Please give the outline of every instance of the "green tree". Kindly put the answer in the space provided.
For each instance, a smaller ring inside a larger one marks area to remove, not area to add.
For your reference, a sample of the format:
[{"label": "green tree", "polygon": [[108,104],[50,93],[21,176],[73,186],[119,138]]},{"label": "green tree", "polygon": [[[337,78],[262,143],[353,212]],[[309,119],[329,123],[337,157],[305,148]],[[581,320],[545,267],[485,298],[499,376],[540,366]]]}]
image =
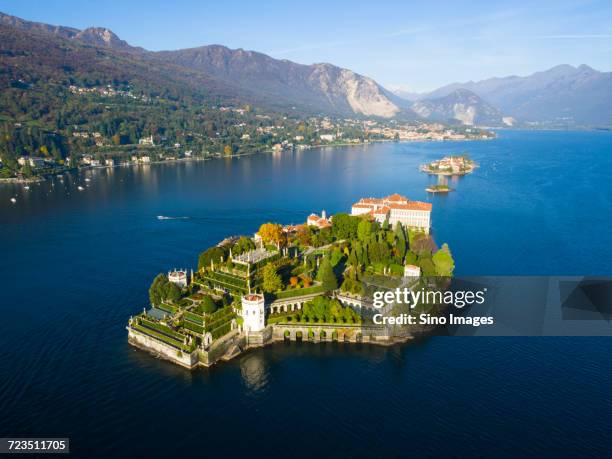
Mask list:
[{"label": "green tree", "polygon": [[402,264],[405,256],[406,256],[407,246],[407,242],[405,233],[402,225],[398,222],[395,227],[394,233],[396,240],[395,247],[397,251],[398,261]]},{"label": "green tree", "polygon": [[366,241],[369,239],[372,232],[372,225],[370,221],[365,219],[364,219],[359,223],[358,227],[357,232],[358,239],[361,241]]},{"label": "green tree", "polygon": [[343,255],[340,249],[336,248],[334,248],[331,253],[330,262],[332,267],[336,267],[338,263],[342,260],[343,256]]},{"label": "green tree", "polygon": [[355,248],[352,248],[348,258],[348,263],[352,266],[357,266],[358,262]]},{"label": "green tree", "polygon": [[157,306],[166,300],[175,301],[179,300],[182,295],[182,290],[175,284],[169,281],[166,275],[159,273],[154,279],[149,290],[149,298],[152,305]]},{"label": "green tree", "polygon": [[198,260],[198,268],[200,269],[205,268],[210,266],[212,260],[214,263],[218,263],[227,255],[224,249],[220,247],[214,246],[201,253]]},{"label": "green tree", "polygon": [[454,268],[454,261],[448,245],[446,243],[432,256],[432,260],[435,267],[436,274],[439,276],[452,276]]},{"label": "green tree", "polygon": [[241,236],[237,242],[236,242],[232,248],[232,255],[238,255],[251,250],[255,249],[255,243],[249,237]]},{"label": "green tree", "polygon": [[357,228],[361,220],[359,217],[351,216],[345,213],[338,213],[333,216],[332,223],[332,232],[334,236],[338,239],[354,239],[357,235]]},{"label": "green tree", "polygon": [[263,272],[263,290],[270,293],[275,292],[282,289],[283,285],[282,281],[276,270],[275,266],[273,264],[269,264],[264,267]]},{"label": "green tree", "polygon": [[420,266],[423,276],[427,277],[431,277],[436,276],[436,270],[431,258],[423,258],[418,260],[418,265]]},{"label": "green tree", "polygon": [[332,267],[329,259],[326,256],[321,263],[317,274],[317,278],[322,284],[325,290],[334,290],[338,288],[338,281]]},{"label": "green tree", "polygon": [[200,304],[200,309],[201,309],[203,313],[207,313],[209,314],[214,312],[217,308],[217,306],[211,296],[207,295],[205,295]]},{"label": "green tree", "polygon": [[414,252],[410,251],[409,250],[406,254],[405,259],[405,264],[408,264],[415,265],[417,261],[417,256]]},{"label": "green tree", "polygon": [[169,300],[173,302],[177,301],[181,298],[182,294],[181,288],[174,283],[168,281],[164,289],[163,294],[165,300]]},{"label": "green tree", "polygon": [[168,281],[167,276],[161,273],[154,278],[154,279],[149,289],[149,295],[150,303],[155,306],[159,305],[163,300],[163,287]]}]

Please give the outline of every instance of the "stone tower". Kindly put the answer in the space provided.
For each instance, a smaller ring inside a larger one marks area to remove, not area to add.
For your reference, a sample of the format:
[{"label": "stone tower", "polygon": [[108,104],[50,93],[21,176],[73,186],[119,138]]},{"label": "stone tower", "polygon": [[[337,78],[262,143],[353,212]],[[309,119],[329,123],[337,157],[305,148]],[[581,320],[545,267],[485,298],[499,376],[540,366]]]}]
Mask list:
[{"label": "stone tower", "polygon": [[243,325],[245,332],[257,332],[262,331],[265,327],[265,300],[263,294],[256,294],[250,293],[242,297],[242,309]]}]

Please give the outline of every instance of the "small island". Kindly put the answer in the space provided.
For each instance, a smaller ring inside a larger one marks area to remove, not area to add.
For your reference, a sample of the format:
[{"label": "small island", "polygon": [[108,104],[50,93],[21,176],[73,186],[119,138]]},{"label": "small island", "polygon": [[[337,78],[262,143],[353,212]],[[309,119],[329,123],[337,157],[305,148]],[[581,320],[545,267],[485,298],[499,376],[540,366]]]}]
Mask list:
[{"label": "small island", "polygon": [[467,154],[445,157],[441,159],[421,166],[420,169],[423,172],[434,175],[451,176],[455,176],[466,175],[473,172],[478,165],[475,161],[471,160]]},{"label": "small island", "polygon": [[455,190],[451,188],[446,184],[438,184],[436,185],[429,185],[426,189],[427,192],[432,193],[448,193]]},{"label": "small island", "polygon": [[[221,360],[229,360],[249,349],[284,340],[322,342],[370,343],[384,345],[402,343],[429,330],[426,326],[404,327],[378,323],[374,315],[382,311],[374,307],[373,298],[376,291],[392,291],[402,288],[443,290],[454,269],[454,262],[447,244],[438,249],[430,234],[431,204],[412,200],[397,194],[381,198],[364,198],[352,205],[351,213],[339,213],[329,218],[325,212],[308,216],[304,224],[296,225],[263,223],[255,235],[229,237],[199,255],[197,270],[177,269],[156,276],[149,290],[150,305],[128,319],[128,343],[190,369],[210,366]],[[439,304],[416,304],[411,311],[439,315],[446,306]],[[387,313],[408,313],[405,305],[390,304]]]}]

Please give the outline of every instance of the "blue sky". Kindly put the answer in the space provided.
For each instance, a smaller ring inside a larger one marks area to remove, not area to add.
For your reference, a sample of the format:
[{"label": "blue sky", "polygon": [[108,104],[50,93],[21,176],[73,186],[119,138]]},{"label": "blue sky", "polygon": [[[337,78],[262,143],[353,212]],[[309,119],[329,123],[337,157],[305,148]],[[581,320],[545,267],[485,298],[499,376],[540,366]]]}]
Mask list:
[{"label": "blue sky", "polygon": [[372,77],[385,86],[400,85],[410,90],[426,91],[454,81],[477,80],[494,76],[523,75],[564,63],[575,65],[585,63],[599,70],[612,71],[612,1],[473,1],[469,2],[415,1],[292,1],[161,1],[157,0],[137,1],[8,1],[0,0],[0,11],[30,20],[82,28],[94,25],[108,27],[131,44],[153,50],[187,48],[213,43],[264,52],[272,56],[302,63],[329,62]]}]

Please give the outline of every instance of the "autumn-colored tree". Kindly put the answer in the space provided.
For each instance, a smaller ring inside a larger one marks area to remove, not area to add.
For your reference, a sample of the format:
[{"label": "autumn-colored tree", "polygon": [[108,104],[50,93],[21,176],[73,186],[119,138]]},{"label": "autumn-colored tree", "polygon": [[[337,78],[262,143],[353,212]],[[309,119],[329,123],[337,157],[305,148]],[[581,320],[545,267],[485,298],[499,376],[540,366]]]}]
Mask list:
[{"label": "autumn-colored tree", "polygon": [[293,275],[290,279],[290,284],[292,287],[296,287],[298,285],[299,279],[298,277],[294,276]]},{"label": "autumn-colored tree", "polygon": [[265,223],[260,226],[258,233],[264,242],[265,243],[271,243],[275,244],[284,245],[285,238],[282,230],[282,226],[278,224],[272,223]]},{"label": "autumn-colored tree", "polygon": [[308,276],[306,275],[302,275],[302,280],[305,288],[310,287],[312,283],[312,279]]},{"label": "autumn-colored tree", "polygon": [[229,145],[225,145],[223,151],[225,155],[231,155],[232,153],[232,147]]},{"label": "autumn-colored tree", "polygon": [[307,225],[301,225],[297,230],[296,237],[300,244],[304,246],[308,246],[311,245],[311,232]]}]

